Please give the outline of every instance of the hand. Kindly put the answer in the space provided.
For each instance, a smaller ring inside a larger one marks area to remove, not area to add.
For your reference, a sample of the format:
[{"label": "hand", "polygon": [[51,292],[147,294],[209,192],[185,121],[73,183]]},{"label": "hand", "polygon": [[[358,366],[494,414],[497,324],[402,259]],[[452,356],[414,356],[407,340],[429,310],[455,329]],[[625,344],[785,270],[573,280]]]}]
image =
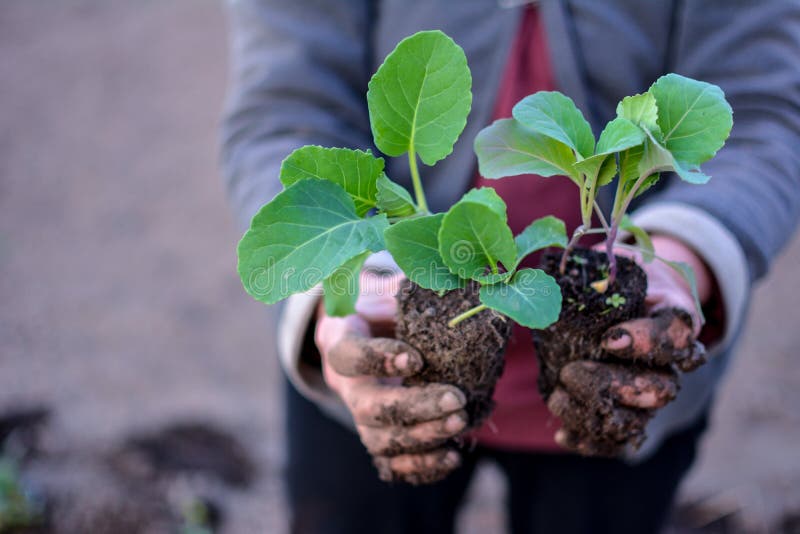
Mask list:
[{"label": "hand", "polygon": [[398,340],[374,335],[392,336],[396,303],[395,296],[400,276],[379,276],[365,271],[362,275],[362,287],[369,288],[359,299],[356,305],[357,314],[342,318],[328,317],[321,306],[314,338],[322,356],[324,377],[329,387],[339,395],[352,414],[361,440],[373,457],[381,479],[388,481],[401,480],[416,484],[437,481],[461,464],[459,453],[442,445],[465,429],[467,418],[464,408],[467,399],[458,388],[443,383],[412,387],[401,386],[398,378],[415,375],[425,365],[420,354],[410,346]]},{"label": "hand", "polygon": [[[563,427],[556,432],[555,440],[563,446],[586,455],[616,456],[629,446],[637,448],[645,438],[645,425],[656,411],[675,398],[679,388],[677,370],[692,371],[705,362],[705,348],[696,339],[701,327],[701,318],[687,284],[673,269],[658,260],[645,264],[637,254],[621,249],[616,254],[633,257],[647,273],[648,289],[645,302],[649,316],[635,319],[614,326],[603,335],[602,348],[615,359],[614,363],[585,360],[574,361],[563,367],[559,374],[559,384],[548,399],[549,410],[562,419]],[[688,263],[694,270],[701,300],[707,299],[711,291],[711,276],[701,260],[687,247],[672,238],[657,235],[653,240],[658,256]]]}]

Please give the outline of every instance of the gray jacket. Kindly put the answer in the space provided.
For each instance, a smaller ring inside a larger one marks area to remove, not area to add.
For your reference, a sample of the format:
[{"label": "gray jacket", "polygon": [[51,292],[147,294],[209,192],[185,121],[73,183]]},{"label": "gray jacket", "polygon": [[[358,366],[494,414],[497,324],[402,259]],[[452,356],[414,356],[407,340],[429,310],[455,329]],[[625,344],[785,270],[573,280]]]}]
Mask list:
[{"label": "gray jacket", "polygon": [[[660,411],[648,428],[649,439],[638,455],[644,458],[670,433],[689,425],[706,409],[730,356],[730,349],[742,324],[752,283],[765,274],[770,262],[788,240],[800,212],[800,5],[796,0],[616,0],[542,0],[540,4],[558,87],[581,107],[598,135],[600,127],[613,117],[619,99],[643,91],[660,75],[673,71],[722,86],[734,110],[734,128],[726,147],[702,169],[715,179],[700,188],[670,178],[644,197],[633,218],[646,229],[674,235],[699,251],[714,273],[724,299],[726,331],[709,364],[684,378],[678,399]],[[223,165],[230,198],[243,229],[252,215],[281,189],[278,173],[281,160],[297,147],[308,144],[372,149],[365,95],[368,79],[400,39],[422,29],[442,29],[464,48],[473,76],[473,108],[464,132],[450,157],[422,173],[431,210],[444,211],[469,188],[477,164],[471,147],[476,134],[490,121],[497,89],[521,15],[521,2],[510,0],[229,0],[232,44],[232,81],[223,128]],[[348,423],[348,413],[324,384],[317,368],[300,358],[302,342],[317,296],[310,294],[293,296],[283,308],[278,340],[281,359],[293,384],[332,415]],[[386,159],[389,176],[410,187],[406,158]]]}]

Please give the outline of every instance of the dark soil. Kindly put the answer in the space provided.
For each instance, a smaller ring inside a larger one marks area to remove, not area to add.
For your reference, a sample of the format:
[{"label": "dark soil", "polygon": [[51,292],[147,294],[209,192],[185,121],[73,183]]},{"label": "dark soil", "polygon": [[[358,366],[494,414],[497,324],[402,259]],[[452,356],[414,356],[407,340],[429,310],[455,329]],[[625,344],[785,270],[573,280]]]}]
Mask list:
[{"label": "dark soil", "polygon": [[[176,422],[158,430],[132,435],[111,450],[49,450],[40,443],[49,430],[47,422],[50,411],[45,407],[22,408],[0,414],[0,450],[13,450],[19,461],[7,485],[12,484],[25,501],[16,502],[15,509],[18,515],[23,506],[32,513],[13,528],[0,511],[0,533],[17,534],[138,534],[144,532],[156,534],[188,531],[189,525],[202,525],[213,533],[219,530],[225,518],[225,511],[218,499],[228,487],[240,491],[250,486],[257,475],[253,460],[236,436],[210,422],[198,421]],[[189,507],[195,512],[187,516]]]},{"label": "dark soil", "polygon": [[[568,261],[564,276],[559,273],[560,253],[544,255],[541,267],[549,274],[555,277],[562,291],[563,302],[559,320],[545,330],[535,330],[533,334],[540,370],[538,387],[546,401],[557,384],[560,370],[571,361],[591,359],[602,360],[612,359],[600,346],[601,339],[606,330],[615,324],[644,315],[645,309],[644,305],[647,287],[647,278],[643,270],[630,259],[617,256],[617,274],[615,282],[602,294],[590,287],[590,283],[607,278],[608,261],[606,253],[580,248],[574,250]],[[624,303],[616,307],[607,303],[607,299],[616,294],[624,298]]]},{"label": "dark soil", "polygon": [[[562,420],[567,436],[565,445],[584,454],[607,456],[616,456],[627,444],[637,449],[645,438],[644,428],[652,413],[635,408],[613,409],[615,401],[608,385],[615,380],[623,383],[632,370],[629,365],[591,368],[586,360],[614,361],[613,357],[602,349],[601,340],[608,329],[617,324],[644,315],[647,278],[643,270],[630,259],[617,256],[617,275],[615,281],[602,294],[590,286],[593,282],[606,279],[608,275],[608,258],[605,253],[586,249],[575,249],[568,260],[564,275],[559,272],[561,254],[548,254],[543,257],[542,266],[545,271],[555,277],[562,291],[563,302],[559,320],[545,330],[536,330],[533,334],[540,371],[538,383],[540,392],[553,412],[557,414],[569,413],[574,415]],[[554,390],[561,379],[569,380],[573,387],[582,384],[586,393],[575,398]],[[582,438],[589,438],[591,448],[582,448],[578,445]],[[615,374],[614,380],[600,375],[601,371]],[[671,375],[664,375],[664,380],[669,381]],[[572,373],[569,378],[563,376],[565,372]],[[581,360],[585,363],[568,365]]]},{"label": "dark soil", "polygon": [[396,336],[420,351],[425,361],[425,366],[421,372],[405,381],[406,385],[418,385],[430,383],[442,383],[451,384],[459,388],[466,394],[470,428],[477,427],[489,416],[494,406],[492,398],[496,383],[502,373],[504,364],[503,355],[512,330],[512,322],[488,310],[483,311],[451,328],[446,324],[450,319],[480,304],[478,293],[479,286],[474,282],[464,289],[449,291],[440,297],[436,292],[422,288],[406,280],[401,287],[398,297],[398,315]]},{"label": "dark soil", "polygon": [[250,485],[255,475],[255,467],[247,452],[234,436],[205,422],[187,422],[171,425],[155,433],[130,437],[113,456],[112,461],[117,468],[125,472],[155,475],[174,474],[190,472],[203,474],[235,487],[245,488]]}]

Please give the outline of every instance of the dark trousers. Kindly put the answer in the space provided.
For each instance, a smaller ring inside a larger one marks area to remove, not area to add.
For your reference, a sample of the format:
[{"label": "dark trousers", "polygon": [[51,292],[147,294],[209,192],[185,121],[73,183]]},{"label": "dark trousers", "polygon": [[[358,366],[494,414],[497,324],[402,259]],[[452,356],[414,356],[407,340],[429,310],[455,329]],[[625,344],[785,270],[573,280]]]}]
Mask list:
[{"label": "dark trousers", "polygon": [[455,515],[477,464],[482,460],[494,461],[502,469],[508,481],[508,502],[511,532],[515,534],[585,534],[645,534],[659,531],[669,512],[678,484],[694,460],[697,440],[705,428],[705,418],[691,428],[668,439],[654,456],[634,466],[614,459],[588,458],[567,454],[549,454],[503,451],[479,447],[464,454],[462,466],[443,481],[434,485],[415,487],[402,484],[387,484],[379,480],[370,458],[356,434],[327,417],[312,403],[286,384],[288,451],[287,482],[293,534],[445,534],[453,531]]}]

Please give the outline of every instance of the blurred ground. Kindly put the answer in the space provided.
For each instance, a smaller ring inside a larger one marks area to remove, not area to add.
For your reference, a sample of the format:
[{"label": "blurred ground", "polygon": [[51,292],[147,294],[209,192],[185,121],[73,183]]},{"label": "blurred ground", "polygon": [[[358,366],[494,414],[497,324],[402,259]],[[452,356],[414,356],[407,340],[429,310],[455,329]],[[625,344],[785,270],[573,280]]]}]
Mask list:
[{"label": "blurred ground", "polygon": [[[47,404],[55,408],[49,446],[62,451],[100,449],[134,431],[147,431],[169,422],[202,419],[216,423],[239,438],[258,464],[258,476],[252,489],[227,492],[225,533],[284,532],[285,509],[280,492],[281,438],[279,370],[271,349],[272,325],[266,312],[243,293],[235,272],[235,244],[238,234],[228,213],[217,168],[216,130],[226,79],[225,21],[220,5],[212,0],[58,1],[4,0],[0,7],[0,413],[15,406]],[[796,239],[758,291],[740,355],[723,389],[699,463],[684,487],[682,501],[703,505],[688,515],[687,523],[725,533],[726,517],[755,532],[775,532],[786,513],[800,514],[800,369],[796,353],[800,341],[796,305],[800,293],[795,278],[800,259],[800,239]],[[487,468],[472,493],[472,505],[460,519],[463,533],[500,531],[502,489],[497,472]]]}]

